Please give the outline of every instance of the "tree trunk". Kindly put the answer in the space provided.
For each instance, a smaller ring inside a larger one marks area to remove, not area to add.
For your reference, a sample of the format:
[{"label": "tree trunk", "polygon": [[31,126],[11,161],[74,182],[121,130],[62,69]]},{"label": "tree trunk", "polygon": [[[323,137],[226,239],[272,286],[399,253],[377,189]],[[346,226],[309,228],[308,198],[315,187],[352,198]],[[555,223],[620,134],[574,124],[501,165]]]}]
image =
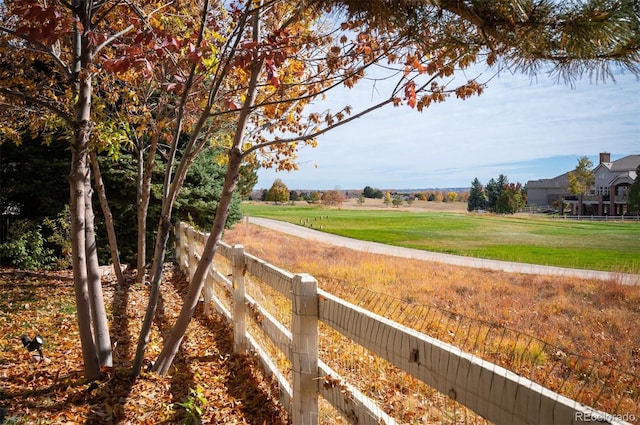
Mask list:
[{"label": "tree trunk", "polygon": [[202,255],[190,284],[188,292],[183,301],[183,306],[174,326],[152,369],[162,375],[166,375],[176,355],[198,303],[201,292],[204,285],[204,281],[217,249],[218,243],[222,236],[229,211],[233,194],[237,183],[242,157],[238,151],[234,150],[231,154],[222,194],[216,214],[212,230],[204,248]]},{"label": "tree trunk", "polygon": [[125,282],[119,255],[116,235],[113,223],[113,217],[108,202],[103,181],[102,178],[100,168],[95,151],[91,150],[90,155],[96,190],[101,208],[105,219],[105,225],[107,232],[114,271],[119,285],[123,286]]},{"label": "tree trunk", "polygon": [[85,202],[86,190],[85,181],[88,177],[87,156],[87,148],[90,131],[90,125],[89,121],[82,121],[74,131],[74,140],[72,148],[72,162],[70,176],[70,201],[72,260],[74,286],[79,333],[81,342],[85,373],[85,379],[90,380],[98,379],[100,375],[99,363],[91,327],[92,319],[87,267]]},{"label": "tree trunk", "polygon": [[[194,62],[184,88],[181,100],[171,149],[167,159],[163,187],[163,202],[161,215],[159,221],[154,250],[154,257],[151,272],[151,285],[149,299],[142,327],[140,333],[135,357],[132,368],[132,375],[137,376],[140,372],[151,330],[152,323],[158,303],[162,273],[166,251],[166,247],[171,229],[171,218],[172,210],[177,194],[182,186],[186,177],[189,162],[194,156],[193,146],[201,132],[202,126],[208,116],[208,112],[204,112],[193,131],[189,142],[178,165],[175,177],[172,182],[172,169],[175,159],[182,129],[185,105],[194,80],[197,66]],[[197,46],[201,46],[208,8],[208,1],[205,1],[202,10],[200,31],[198,39]],[[148,183],[150,184],[153,156],[150,156],[148,163]],[[155,154],[157,143],[156,139],[151,153]]]},{"label": "tree trunk", "polygon": [[[583,208],[583,193],[580,193],[578,197],[578,209],[577,213],[578,217],[582,216]],[[615,216],[615,211],[614,214]]]},{"label": "tree trunk", "polygon": [[[171,230],[171,221],[172,209],[178,193],[182,187],[190,164],[197,153],[197,149],[186,148],[180,164],[177,168],[174,180],[171,183],[171,168],[176,149],[172,149],[165,174],[165,192],[163,196],[163,205],[158,227],[154,249],[154,257],[150,273],[151,278],[149,299],[139,338],[135,357],[132,368],[132,375],[137,376],[140,372],[146,347],[148,343],[153,319],[158,304],[162,274],[166,252],[166,248]],[[202,124],[207,118],[204,114],[194,132],[198,134]],[[192,135],[192,140],[198,137]]]},{"label": "tree trunk", "polygon": [[159,135],[156,130],[148,150],[146,163],[144,159],[144,146],[142,142],[138,147],[138,163],[137,208],[138,243],[137,250],[137,268],[136,282],[140,283],[144,283],[146,270],[146,238],[147,216],[151,190],[152,176],[155,163],[155,156],[157,148]]},{"label": "tree trunk", "polygon": [[136,282],[141,284],[145,282],[146,266],[146,231],[147,209],[148,204],[144,205],[143,196],[144,198],[144,185],[145,181],[144,164],[144,147],[141,140],[137,149],[137,183],[136,188],[137,194],[136,198],[137,202],[137,233]]},{"label": "tree trunk", "polygon": [[[173,205],[186,176],[187,167],[182,167],[182,172],[172,181],[171,175],[181,129],[181,119],[179,119],[172,148],[166,165],[164,182],[163,203],[155,240],[153,261],[150,273],[151,277],[149,299],[138,341],[135,358],[132,367],[132,376],[139,375],[144,358],[144,354],[148,343],[153,319],[158,304],[162,274],[166,251],[166,247],[171,230],[171,217]],[[148,158],[145,183],[149,185],[146,191],[150,192],[151,176],[153,165],[153,158]],[[156,140],[150,153],[155,154]],[[146,213],[144,221],[146,228]],[[148,207],[148,195],[146,201]],[[183,156],[182,160],[187,161]]]},{"label": "tree trunk", "polygon": [[88,149],[92,126],[90,119],[91,109],[92,85],[90,72],[81,72],[87,69],[91,60],[88,42],[83,36],[83,31],[78,23],[82,24],[86,23],[85,8],[78,7],[74,9],[76,22],[74,26],[73,36],[73,74],[77,100],[74,106],[75,112],[73,133],[71,167],[69,179],[70,183],[70,204],[72,259],[73,275],[79,334],[82,348],[85,376],[87,380],[99,379],[100,371],[98,356],[94,339],[92,333],[92,316],[87,267],[88,263],[86,232],[86,191],[91,183],[87,183],[90,178],[88,158]]},{"label": "tree trunk", "polygon": [[[218,206],[212,229],[195,272],[192,278],[179,316],[152,369],[162,375],[167,373],[178,351],[196,307],[204,284],[204,280],[214,256],[228,217],[233,194],[238,180],[239,172],[243,157],[241,149],[245,131],[256,96],[259,76],[263,66],[263,60],[254,60],[251,67],[251,76],[247,86],[247,93],[239,116],[229,154],[229,160],[221,197]],[[253,14],[253,40],[257,42],[260,36],[259,6]],[[204,115],[198,124],[202,125]],[[186,175],[186,171],[183,171],[182,175]]]},{"label": "tree trunk", "polygon": [[159,298],[163,266],[166,249],[165,249],[171,229],[170,214],[163,214],[160,219],[158,230],[156,237],[156,246],[151,278],[149,300],[139,337],[135,356],[132,368],[132,375],[135,376],[139,375],[144,359],[144,355],[149,339],[152,324]]},{"label": "tree trunk", "polygon": [[[186,176],[188,167],[178,167],[180,171],[172,182],[172,168],[177,150],[178,138],[181,128],[181,119],[179,119],[174,141],[166,166],[162,209],[158,225],[154,248],[154,256],[150,274],[151,278],[149,299],[138,341],[136,352],[132,368],[132,376],[139,375],[142,365],[151,330],[152,322],[156,311],[160,293],[160,286],[167,244],[171,230],[171,217],[173,205]],[[151,181],[151,174],[153,166],[153,158],[148,158],[145,182],[148,185],[146,203],[148,207],[148,203]],[[158,140],[155,140],[149,153],[154,155]],[[181,161],[188,161],[184,156]],[[185,157],[189,154],[184,151]],[[144,222],[146,225],[146,216]]]},{"label": "tree trunk", "polygon": [[112,367],[112,348],[109,333],[108,322],[102,290],[95,234],[95,225],[94,220],[95,216],[93,211],[91,181],[88,175],[85,181],[85,238],[89,300],[92,320],[94,341],[97,352],[99,366]]}]

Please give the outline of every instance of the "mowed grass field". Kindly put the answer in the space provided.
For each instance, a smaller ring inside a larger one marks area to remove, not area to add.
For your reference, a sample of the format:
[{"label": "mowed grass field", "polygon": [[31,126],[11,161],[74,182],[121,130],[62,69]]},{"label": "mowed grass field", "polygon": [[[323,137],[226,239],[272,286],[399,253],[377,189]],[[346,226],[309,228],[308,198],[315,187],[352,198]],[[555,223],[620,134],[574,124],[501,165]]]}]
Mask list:
[{"label": "mowed grass field", "polygon": [[317,205],[300,204],[294,205],[278,205],[263,203],[243,203],[243,212],[250,216],[270,218],[302,225],[326,232],[362,240],[437,252],[491,259],[574,268],[630,273],[640,273],[640,221],[618,221],[600,222],[554,219],[543,215],[519,214],[510,216],[487,214],[467,213],[460,206],[447,210],[432,208],[426,202],[422,208],[368,206],[366,202],[361,207],[329,208]]}]

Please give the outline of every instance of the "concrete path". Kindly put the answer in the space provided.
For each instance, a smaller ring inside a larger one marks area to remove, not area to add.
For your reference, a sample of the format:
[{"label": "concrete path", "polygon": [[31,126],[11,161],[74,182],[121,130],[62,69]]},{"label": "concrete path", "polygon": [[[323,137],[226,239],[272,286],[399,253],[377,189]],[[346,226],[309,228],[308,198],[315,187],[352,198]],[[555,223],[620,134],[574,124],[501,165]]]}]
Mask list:
[{"label": "concrete path", "polygon": [[265,218],[249,217],[250,223],[299,237],[319,242],[371,253],[429,261],[438,262],[461,266],[487,269],[515,273],[546,275],[565,276],[618,282],[625,285],[640,285],[640,275],[636,274],[620,273],[567,268],[484,259],[425,251],[421,250],[394,246],[373,242],[369,242],[326,233],[290,223]]}]

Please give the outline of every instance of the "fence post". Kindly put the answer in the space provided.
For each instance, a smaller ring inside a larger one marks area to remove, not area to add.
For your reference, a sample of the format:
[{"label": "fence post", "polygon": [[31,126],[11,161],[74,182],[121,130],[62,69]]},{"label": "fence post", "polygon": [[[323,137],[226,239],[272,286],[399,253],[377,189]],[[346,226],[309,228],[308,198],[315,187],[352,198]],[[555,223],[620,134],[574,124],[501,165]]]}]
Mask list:
[{"label": "fence post", "polygon": [[246,354],[246,334],[245,313],[246,309],[245,302],[245,285],[244,276],[245,272],[244,249],[242,245],[233,245],[232,256],[233,302],[233,311],[232,316],[234,332],[234,352],[238,354]]},{"label": "fence post", "polygon": [[188,255],[188,274],[190,281],[192,278],[194,273],[197,266],[197,259],[195,253],[195,246],[196,242],[195,237],[196,230],[193,227],[189,226],[187,230]]},{"label": "fence post", "polygon": [[184,222],[180,221],[176,226],[177,239],[176,254],[176,261],[180,269],[184,271],[184,261],[187,254],[184,249],[185,245],[185,226]]},{"label": "fence post", "polygon": [[293,392],[292,420],[293,424],[308,425],[318,425],[318,394],[319,390],[318,371],[318,305],[317,282],[312,276],[305,274],[297,274],[293,280],[292,321],[292,334],[293,354],[292,358]]}]

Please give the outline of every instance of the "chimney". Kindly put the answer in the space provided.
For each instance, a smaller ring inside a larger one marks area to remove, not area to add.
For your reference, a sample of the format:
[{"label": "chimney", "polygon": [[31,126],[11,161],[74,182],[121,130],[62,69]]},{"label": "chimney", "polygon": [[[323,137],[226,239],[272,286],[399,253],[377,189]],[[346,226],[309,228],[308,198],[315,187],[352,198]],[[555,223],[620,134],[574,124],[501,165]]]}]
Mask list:
[{"label": "chimney", "polygon": [[610,153],[606,153],[602,152],[604,153],[600,153],[600,164],[605,163],[607,163],[611,162],[610,159]]}]

